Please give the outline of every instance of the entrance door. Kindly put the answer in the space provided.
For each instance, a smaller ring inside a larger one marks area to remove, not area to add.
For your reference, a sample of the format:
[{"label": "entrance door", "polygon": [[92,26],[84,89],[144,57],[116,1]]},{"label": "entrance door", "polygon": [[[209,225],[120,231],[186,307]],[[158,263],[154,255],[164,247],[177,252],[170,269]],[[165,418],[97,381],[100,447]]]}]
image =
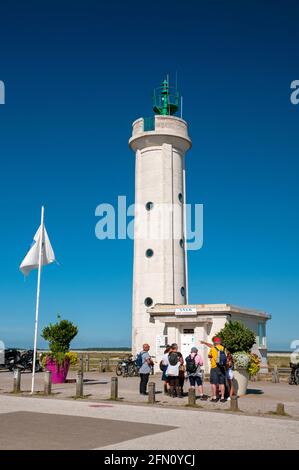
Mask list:
[{"label": "entrance door", "polygon": [[181,348],[180,352],[182,353],[184,359],[189,355],[192,347],[195,346],[195,340],[194,329],[183,329],[183,331],[181,335]]}]

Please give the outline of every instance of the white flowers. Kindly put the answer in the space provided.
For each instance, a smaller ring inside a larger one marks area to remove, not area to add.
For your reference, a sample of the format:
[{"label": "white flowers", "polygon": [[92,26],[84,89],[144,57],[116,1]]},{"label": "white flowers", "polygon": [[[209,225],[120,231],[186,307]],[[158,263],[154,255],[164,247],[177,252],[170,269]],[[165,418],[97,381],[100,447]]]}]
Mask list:
[{"label": "white flowers", "polygon": [[236,369],[241,368],[247,369],[249,365],[250,361],[250,354],[245,352],[237,352],[233,354],[234,365]]}]

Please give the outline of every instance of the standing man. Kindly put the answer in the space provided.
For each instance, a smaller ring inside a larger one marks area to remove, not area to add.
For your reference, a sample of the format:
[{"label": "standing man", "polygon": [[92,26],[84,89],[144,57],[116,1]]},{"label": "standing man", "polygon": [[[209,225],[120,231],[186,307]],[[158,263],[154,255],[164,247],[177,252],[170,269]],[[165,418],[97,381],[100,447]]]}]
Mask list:
[{"label": "standing man", "polygon": [[140,366],[139,370],[140,380],[140,394],[145,395],[147,394],[147,386],[149,378],[149,376],[151,372],[151,367],[153,366],[153,362],[149,353],[150,346],[148,344],[144,344],[143,349],[139,354],[137,359],[137,363],[139,362]]},{"label": "standing man", "polygon": [[226,401],[224,396],[225,394],[226,368],[226,355],[224,351],[224,348],[221,344],[221,339],[218,337],[213,337],[213,346],[210,348],[208,356],[210,360],[211,364],[210,377],[211,390],[212,394],[211,402],[218,402],[217,393],[217,386],[219,386],[219,390],[221,397],[219,401],[223,403]]},{"label": "standing man", "polygon": [[198,349],[192,346],[190,354],[185,360],[186,364],[186,371],[190,384],[190,388],[195,388],[197,384],[199,391],[199,396],[200,400],[206,400],[207,396],[203,392],[203,384],[201,367],[203,366],[203,360],[202,356],[198,353]]}]

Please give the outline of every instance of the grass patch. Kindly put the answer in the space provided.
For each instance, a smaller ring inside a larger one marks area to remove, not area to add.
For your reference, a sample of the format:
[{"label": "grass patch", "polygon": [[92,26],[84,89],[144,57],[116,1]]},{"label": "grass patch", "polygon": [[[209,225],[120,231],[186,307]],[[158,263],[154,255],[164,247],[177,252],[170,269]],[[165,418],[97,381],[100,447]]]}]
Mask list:
[{"label": "grass patch", "polygon": [[74,395],[76,396],[71,396],[68,398],[71,398],[75,400],[83,400],[88,398],[92,396],[92,394],[88,394],[86,395],[76,397],[78,396]]},{"label": "grass patch", "polygon": [[291,417],[291,415],[285,412],[283,413],[278,413],[275,411],[271,411],[264,413],[267,415],[278,416]]},{"label": "grass patch", "polygon": [[203,408],[203,406],[201,405],[196,404],[192,405],[188,404],[185,404],[185,407],[192,408]]}]

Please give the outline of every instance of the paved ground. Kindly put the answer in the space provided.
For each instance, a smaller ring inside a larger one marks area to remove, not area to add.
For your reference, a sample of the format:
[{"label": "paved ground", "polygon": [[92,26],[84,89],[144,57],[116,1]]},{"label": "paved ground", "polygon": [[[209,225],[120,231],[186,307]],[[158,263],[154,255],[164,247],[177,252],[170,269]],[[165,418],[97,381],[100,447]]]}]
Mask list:
[{"label": "paved ground", "polygon": [[[291,386],[286,383],[274,384],[270,382],[249,382],[248,394],[239,399],[239,406],[242,411],[251,414],[261,414],[270,412],[275,410],[278,402],[284,402],[286,411],[290,416],[299,418],[299,386]],[[84,393],[88,400],[96,401],[109,399],[110,394],[110,386],[111,378],[114,374],[100,374],[96,372],[85,373]],[[147,397],[140,396],[138,392],[138,378],[127,378],[119,377],[119,396],[122,401],[132,403],[147,403]],[[162,392],[162,383],[160,379],[160,375],[150,376],[150,380],[156,382],[156,388],[157,392],[156,397],[158,407],[167,406],[184,407],[187,402],[187,397],[180,399],[173,399],[165,396]],[[53,385],[53,398],[58,399],[70,398],[75,395],[75,383],[68,383],[66,384]],[[0,371],[0,394],[6,393],[12,391],[13,373],[4,371]],[[198,402],[206,410],[229,410],[229,403],[221,404],[220,403],[214,404],[207,402]],[[22,382],[21,387],[25,394],[29,392],[31,384],[31,374],[26,373],[22,375]],[[43,390],[44,373],[40,373],[36,375],[36,391],[41,393]],[[205,384],[205,393],[210,394],[210,389],[209,384]],[[69,377],[70,380],[75,379],[75,373],[70,372]],[[188,389],[187,382],[185,387],[186,393]]]},{"label": "paved ground", "polygon": [[1,425],[0,450],[24,449],[39,450],[47,449],[52,450],[69,449],[90,449],[100,446],[106,446],[148,435],[152,435],[174,429],[174,427],[140,423],[130,423],[129,428],[127,421],[119,421],[108,419],[89,417],[83,417],[54,414],[23,411],[7,413],[1,414]]},{"label": "paved ground", "polygon": [[[151,450],[157,449],[162,450],[215,449],[299,449],[299,420],[284,418],[250,416],[225,412],[214,412],[182,408],[164,408],[149,405],[143,406],[133,404],[81,401],[49,399],[9,395],[1,394],[0,399],[0,419],[1,425],[0,448],[31,449],[66,449],[81,448],[115,450],[119,449],[130,450],[142,449]],[[218,432],[215,441],[215,430],[224,429],[224,432]]]}]

